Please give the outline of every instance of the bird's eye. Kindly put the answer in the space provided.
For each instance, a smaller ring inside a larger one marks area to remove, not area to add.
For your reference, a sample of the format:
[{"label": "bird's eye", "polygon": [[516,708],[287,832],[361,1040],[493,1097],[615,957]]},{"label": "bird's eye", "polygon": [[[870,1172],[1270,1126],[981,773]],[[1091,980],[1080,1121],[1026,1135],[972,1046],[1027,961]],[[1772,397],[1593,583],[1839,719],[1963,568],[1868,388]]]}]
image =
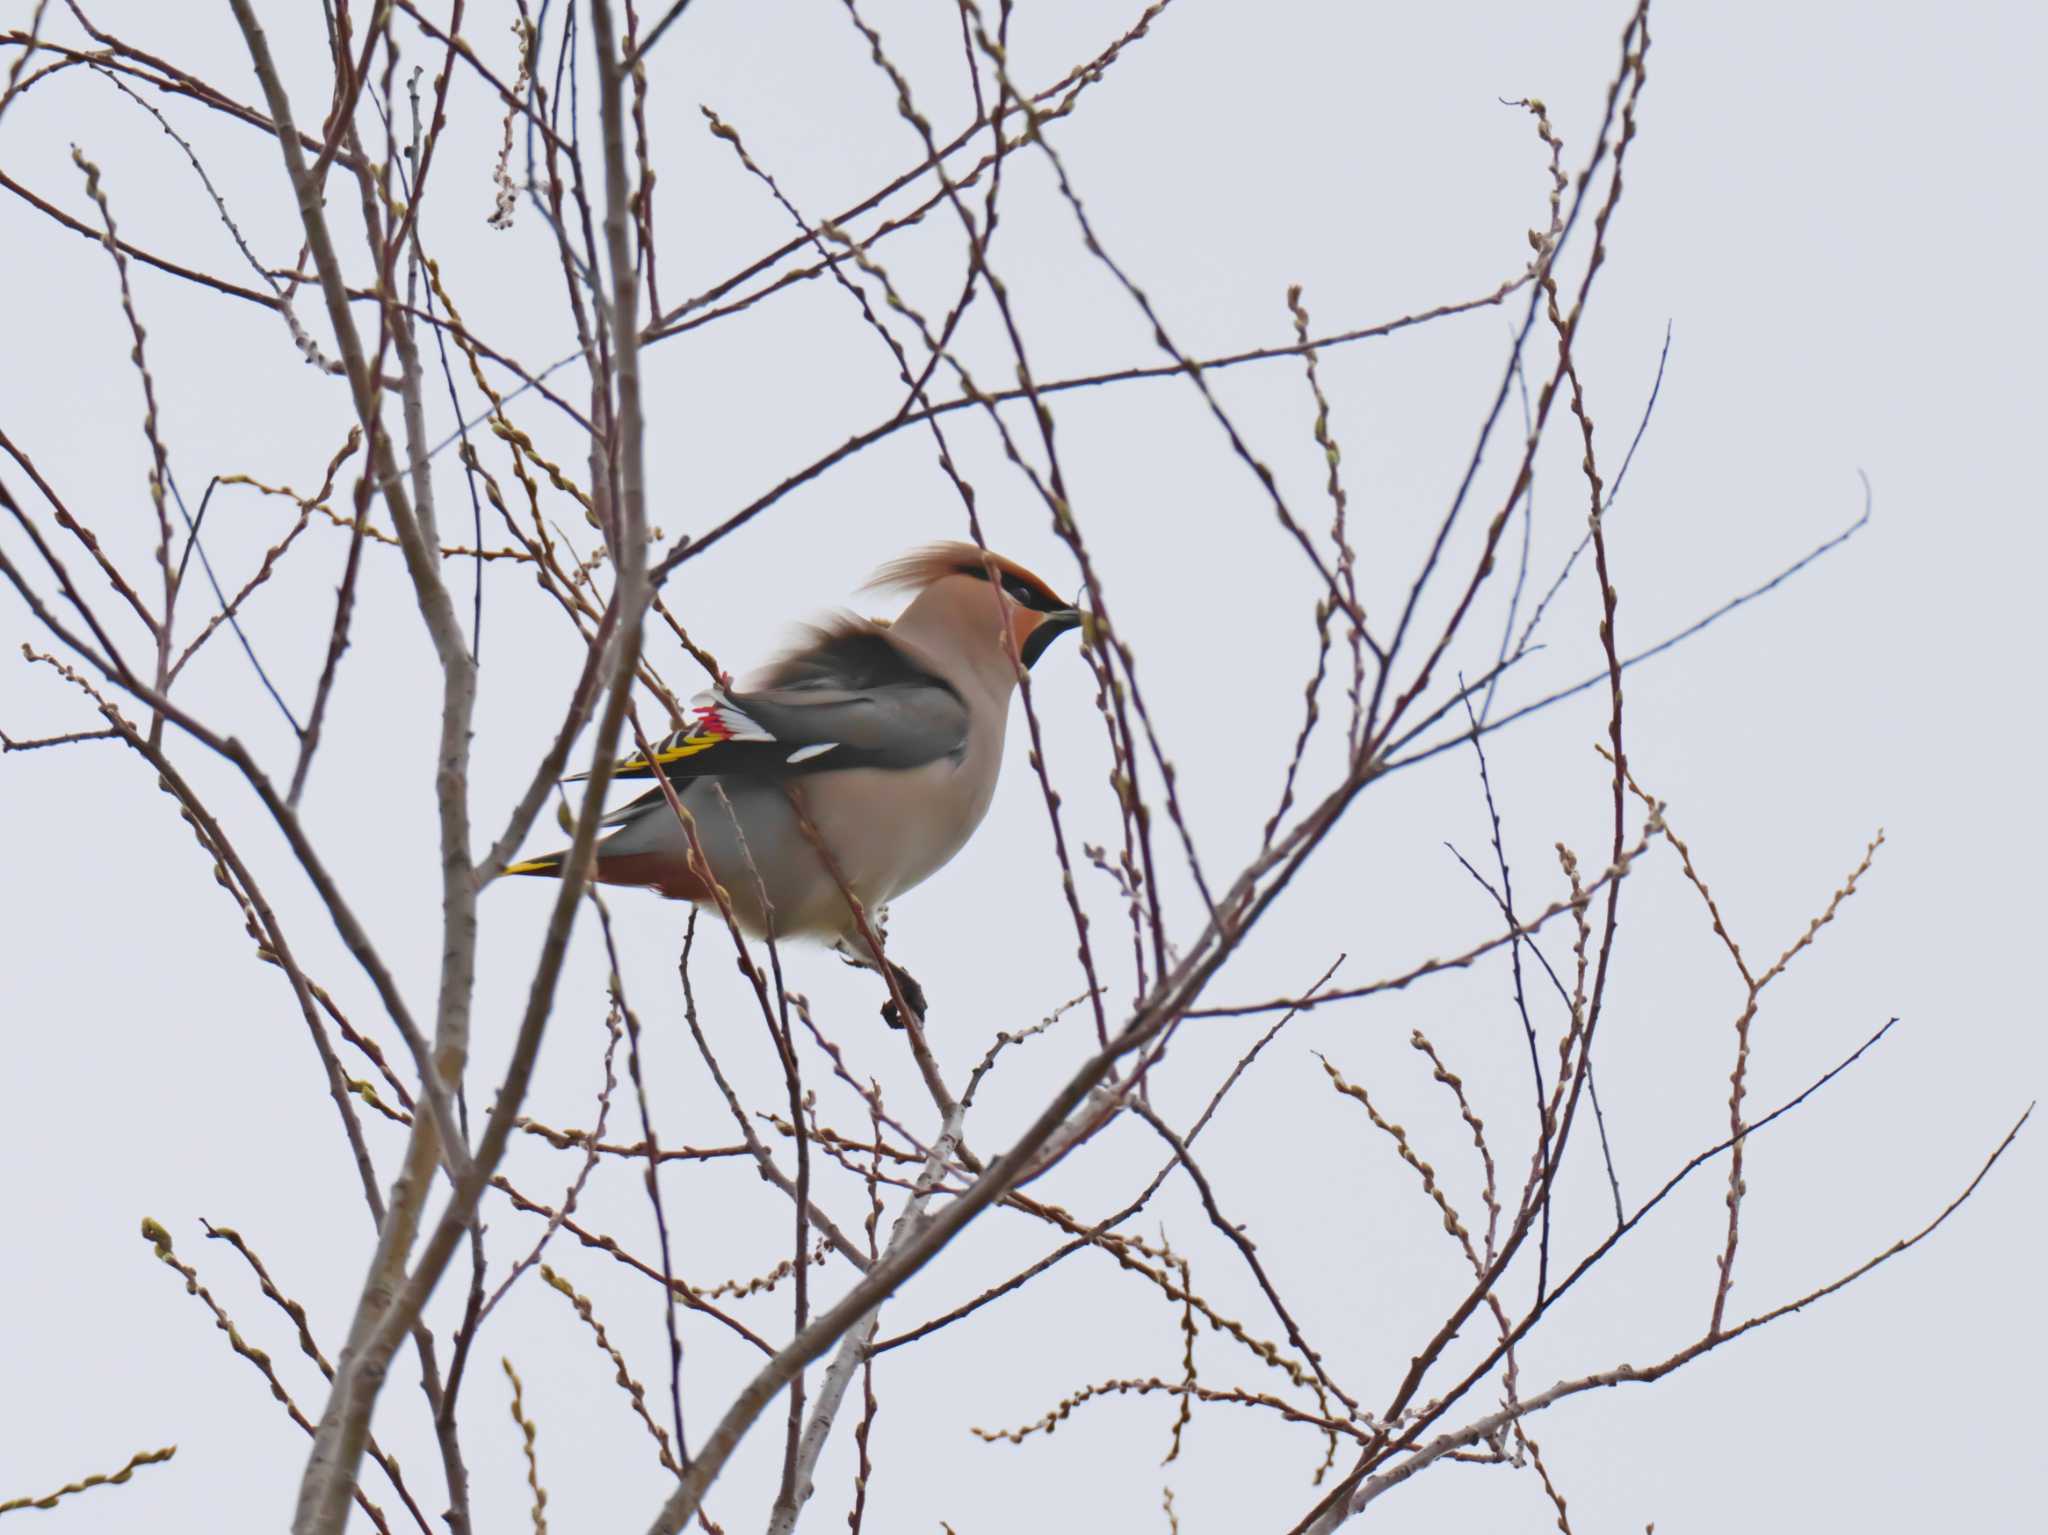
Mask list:
[{"label": "bird's eye", "polygon": [[1035,605],[1036,593],[1026,584],[1014,577],[1005,579],[1003,584],[1006,594],[1014,601],[1027,608]]}]

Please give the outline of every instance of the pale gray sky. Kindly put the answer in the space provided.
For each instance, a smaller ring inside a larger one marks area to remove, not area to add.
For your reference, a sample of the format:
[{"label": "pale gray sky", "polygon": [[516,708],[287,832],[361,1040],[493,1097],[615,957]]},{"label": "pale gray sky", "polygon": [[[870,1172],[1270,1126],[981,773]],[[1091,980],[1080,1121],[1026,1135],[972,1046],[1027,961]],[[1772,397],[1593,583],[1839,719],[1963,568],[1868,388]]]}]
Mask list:
[{"label": "pale gray sky", "polygon": [[[1795,1093],[1892,1015],[1893,1035],[1806,1110],[1753,1145],[1732,1316],[1768,1308],[1919,1229],[2040,1091],[2043,17],[2037,6],[1673,6],[1656,14],[1638,142],[1577,353],[1611,480],[1654,377],[1668,321],[1669,370],[1611,523],[1621,649],[1660,640],[1854,520],[1869,476],[1874,516],[1854,539],[1777,592],[1629,676],[1628,745],[1746,951],[1769,959],[1803,930],[1882,826],[1888,840],[1857,896],[1767,995],[1755,1027],[1751,1104]],[[57,1508],[49,1530],[276,1528],[285,1520],[306,1444],[136,1224],[152,1215],[317,1414],[318,1377],[201,1218],[244,1232],[333,1350],[369,1246],[359,1192],[287,990],[139,760],[103,743],[0,759],[0,843],[11,875],[1,1013],[0,1502],[175,1442],[179,1455]],[[1286,286],[1299,282],[1320,332],[1481,295],[1525,261],[1548,191],[1527,114],[1501,103],[1539,95],[1580,164],[1618,51],[1624,6],[1426,8],[1178,1],[1053,134],[1098,231],[1178,340],[1201,356],[1289,339]],[[1580,1530],[2031,1528],[2043,1500],[2043,1144],[2031,1128],[1939,1236],[1867,1280],[1654,1386],[1582,1396],[1531,1423]],[[1285,1530],[1308,1507],[1319,1444],[1228,1406],[1199,1411],[1172,1466],[1171,1405],[1122,1397],[1081,1408],[1051,1439],[981,1443],[1108,1377],[1180,1369],[1176,1315],[1096,1256],[1072,1261],[928,1350],[879,1367],[870,1530],[1164,1529],[1162,1485],[1190,1531]],[[1500,1136],[1504,1175],[1527,1157],[1526,1052],[1503,963],[1303,1017],[1278,1039],[1203,1140],[1219,1200],[1246,1222],[1305,1328],[1369,1407],[1389,1393],[1458,1282],[1460,1262],[1409,1172],[1330,1090],[1319,1050],[1414,1131],[1464,1204],[1478,1205],[1470,1146],[1406,1041],[1433,1037]],[[1214,872],[1254,848],[1276,795],[1311,660],[1315,580],[1192,390],[1172,380],[1069,394],[1056,403],[1062,456],[1089,541]],[[918,156],[841,7],[700,0],[653,56],[650,131],[664,302],[679,299],[787,238],[788,222],[697,114],[728,119],[812,217],[857,198]],[[844,294],[822,281],[647,352],[653,518],[670,535],[708,527],[896,404],[893,367]],[[414,996],[429,996],[439,946],[430,761],[438,680],[395,557],[375,550],[307,808],[338,875]],[[0,218],[0,425],[133,570],[148,569],[140,392],[105,255],[12,197]],[[1341,953],[1360,984],[1495,930],[1487,901],[1442,844],[1487,865],[1486,820],[1469,751],[1388,780],[1360,803],[1212,1000],[1299,991]],[[1741,992],[1668,848],[1633,877],[1596,1059],[1624,1193],[1636,1201],[1724,1131]],[[1459,478],[1517,321],[1520,297],[1488,310],[1324,354],[1370,612],[1391,611]],[[970,849],[892,913],[891,949],[920,975],[948,1073],[964,1077],[995,1031],[1033,1021],[1080,987],[1021,729],[994,810]],[[965,535],[927,436],[901,432],[784,501],[670,588],[693,633],[736,669],[907,545]],[[300,361],[274,315],[138,271],[172,465],[188,499],[216,472],[314,485],[348,420],[345,391]],[[499,1354],[520,1365],[561,1530],[644,1528],[667,1478],[559,1296],[515,1291],[477,1350],[468,1441],[479,1530],[528,1518]],[[0,120],[0,170],[79,216],[91,216],[68,146],[101,166],[124,237],[247,281],[179,151],[107,82],[75,71],[37,88]],[[1522,1359],[1524,1388],[1670,1353],[1704,1325],[1720,1246],[1725,1178],[1717,1163],[1562,1307]],[[508,234],[486,228],[498,118],[461,77],[425,228],[467,319],[530,362],[573,350],[551,244],[531,209]],[[1042,161],[1019,155],[994,257],[1044,378],[1159,360],[1148,326],[1083,248]],[[478,722],[479,836],[494,835],[551,729],[580,657],[552,605],[509,568],[492,572]],[[1562,890],[1553,843],[1605,854],[1597,693],[1493,738],[1493,779],[1525,900]],[[611,899],[666,1139],[729,1139],[683,1032],[674,979],[684,909],[624,891]],[[785,1207],[738,1163],[675,1172],[678,1270],[699,1284],[759,1272],[782,1256]],[[369,989],[325,929],[290,856],[232,775],[187,742],[175,750],[228,818],[308,965],[366,1029]],[[1293,504],[1320,527],[1311,401],[1293,360],[1216,377],[1219,395]],[[1390,1530],[1549,1528],[1555,1515],[1526,1472],[1443,1466],[1388,1497],[1370,1516]],[[343,537],[324,525],[247,626],[296,710],[318,675]],[[599,1079],[604,972],[594,930],[580,930],[530,1111],[551,1124],[586,1123]],[[262,259],[284,265],[299,245],[275,146],[220,119],[172,106]],[[1075,840],[1114,841],[1086,671],[1064,645],[1034,674]],[[473,1099],[487,1101],[523,998],[546,889],[488,892]],[[97,23],[248,98],[259,94],[226,8],[103,2]],[[791,951],[790,980],[907,1113],[919,1101],[902,1040],[882,1030],[873,978]],[[954,447],[979,490],[990,541],[1068,589],[1077,581],[992,433],[955,416]],[[977,1226],[883,1314],[892,1332],[944,1309],[1053,1245],[1043,1228],[996,1216]],[[877,0],[867,11],[943,131],[972,112],[948,6]],[[189,705],[288,770],[290,735],[227,641],[182,682]],[[1197,1253],[1197,1282],[1226,1313],[1279,1332],[1189,1189],[1171,1182],[1144,1230]],[[1015,75],[1036,86],[1093,54],[1132,17],[1070,2],[1019,4]],[[651,1382],[660,1375],[660,1310],[645,1282],[559,1241],[551,1250]],[[1130,1124],[1045,1180],[1044,1196],[1092,1217],[1121,1205],[1157,1165],[1158,1143]],[[1086,1050],[1081,1015],[1020,1053],[990,1085],[978,1141],[1020,1125]],[[696,969],[750,1103],[776,1104],[779,1079],[721,937]],[[1561,413],[1540,464],[1533,569],[1546,582],[1585,522],[1576,427]],[[1597,667],[1596,590],[1582,567],[1507,706]],[[1155,1088],[1185,1126],[1258,1025],[1190,1025]],[[0,725],[11,737],[92,727],[91,713],[48,670],[0,660]],[[941,313],[960,279],[958,226],[938,217],[879,252],[904,290]],[[223,491],[208,514],[209,552],[239,584],[283,525],[278,503]],[[758,1527],[780,1460],[778,1407],[710,1501],[727,1530]],[[749,1366],[728,1334],[686,1334],[692,1439],[700,1439]],[[324,108],[319,9],[265,6],[304,121]],[[1560,1251],[1599,1240],[1607,1190],[1582,1136],[1561,1202]],[[606,1167],[585,1200],[590,1221],[652,1249],[637,1173]],[[425,1501],[439,1482],[402,1369],[381,1424]],[[834,1437],[805,1529],[837,1528],[848,1499],[851,1420]],[[1131,985],[1115,892],[1083,880],[1117,1001]],[[1466,571],[1517,433],[1490,454],[1450,571]],[[519,1145],[508,1164],[537,1197],[558,1198],[572,1159]],[[503,8],[472,6],[465,35],[509,76]],[[966,354],[991,385],[1010,369],[984,301]],[[1507,574],[1455,664],[1482,667],[1503,617]],[[581,472],[573,435],[529,397],[518,418]],[[499,1201],[487,1207],[496,1249],[521,1250],[538,1229]],[[9,651],[44,640],[13,595],[0,599]],[[451,454],[440,476],[444,529],[469,516]],[[1216,1382],[1265,1385],[1206,1332]],[[764,1331],[786,1326],[783,1294],[738,1304]],[[1191,935],[1197,904],[1182,871],[1167,896]],[[654,640],[669,674],[694,682],[689,661]]]}]

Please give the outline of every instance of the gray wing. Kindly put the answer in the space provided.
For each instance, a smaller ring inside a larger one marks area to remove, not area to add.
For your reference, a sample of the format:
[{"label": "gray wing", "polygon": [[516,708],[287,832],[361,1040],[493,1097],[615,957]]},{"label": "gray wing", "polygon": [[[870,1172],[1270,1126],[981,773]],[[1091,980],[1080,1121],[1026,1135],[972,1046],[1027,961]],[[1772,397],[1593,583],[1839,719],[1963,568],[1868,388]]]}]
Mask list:
[{"label": "gray wing", "polygon": [[635,753],[614,767],[616,778],[648,778],[658,769],[675,781],[710,775],[773,777],[855,767],[910,768],[965,753],[968,727],[967,708],[954,687],[919,664],[877,627],[849,617],[814,633],[812,642],[773,663],[759,688],[744,692],[711,691],[693,700],[693,722],[655,745],[651,760]]},{"label": "gray wing", "polygon": [[732,705],[787,751],[784,759],[792,765],[815,762],[820,769],[858,766],[908,768],[964,753],[969,715],[964,702],[951,684],[922,667],[879,628],[856,620],[845,620],[817,632],[813,642],[772,665],[759,689],[730,695]]}]

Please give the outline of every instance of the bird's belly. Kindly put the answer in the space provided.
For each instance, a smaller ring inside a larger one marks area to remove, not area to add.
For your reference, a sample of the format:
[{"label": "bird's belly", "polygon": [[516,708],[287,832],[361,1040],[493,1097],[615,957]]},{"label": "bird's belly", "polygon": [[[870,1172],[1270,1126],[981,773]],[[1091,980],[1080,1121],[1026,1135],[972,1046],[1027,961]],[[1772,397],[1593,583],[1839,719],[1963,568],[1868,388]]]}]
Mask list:
[{"label": "bird's belly", "polygon": [[[994,786],[944,760],[912,769],[851,769],[808,776],[796,784],[809,818],[849,887],[870,913],[926,879],[959,851],[985,814]],[[693,785],[685,800],[696,820],[705,856],[742,924],[758,934],[839,936],[856,930],[843,893],[795,817],[782,785],[706,778]]]},{"label": "bird's belly", "polygon": [[859,769],[815,777],[805,785],[806,807],[852,888],[867,906],[877,907],[923,882],[957,854],[979,824],[989,804],[989,784],[978,789],[973,776],[948,759],[905,770]]}]

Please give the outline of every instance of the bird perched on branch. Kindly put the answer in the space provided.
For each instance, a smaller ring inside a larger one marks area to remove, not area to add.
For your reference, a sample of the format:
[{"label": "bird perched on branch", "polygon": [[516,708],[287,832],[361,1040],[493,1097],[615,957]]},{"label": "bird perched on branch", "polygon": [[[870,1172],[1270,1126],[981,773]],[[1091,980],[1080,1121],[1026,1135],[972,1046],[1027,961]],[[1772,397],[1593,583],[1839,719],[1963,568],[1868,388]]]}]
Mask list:
[{"label": "bird perched on branch", "polygon": [[[690,724],[613,768],[618,778],[667,777],[692,825],[701,861],[692,857],[692,836],[659,784],[604,817],[615,830],[595,844],[592,876],[601,883],[648,886],[673,899],[714,903],[707,867],[741,925],[755,935],[824,937],[850,962],[878,971],[885,961],[870,948],[847,893],[876,921],[889,900],[927,879],[957,853],[982,821],[995,790],[1018,663],[1031,667],[1055,638],[1082,623],[1082,614],[1027,569],[969,544],[945,543],[917,550],[883,568],[868,586],[915,593],[906,609],[888,625],[842,614],[808,630],[802,643],[767,666],[746,690],[721,687],[697,695]],[[513,864],[506,873],[552,876],[561,874],[565,851]],[[922,1017],[923,991],[902,967],[890,964],[898,993]],[[884,1017],[900,1024],[893,996]]]}]

